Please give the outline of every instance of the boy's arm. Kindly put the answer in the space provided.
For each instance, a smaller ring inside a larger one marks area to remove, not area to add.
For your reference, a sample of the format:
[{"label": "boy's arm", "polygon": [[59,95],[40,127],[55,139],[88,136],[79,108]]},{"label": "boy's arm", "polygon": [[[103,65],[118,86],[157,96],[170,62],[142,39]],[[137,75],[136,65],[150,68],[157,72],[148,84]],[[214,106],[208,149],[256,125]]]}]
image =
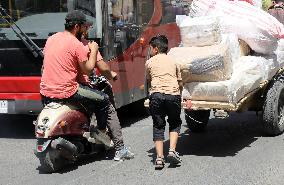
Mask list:
[{"label": "boy's arm", "polygon": [[145,67],[145,86],[144,84],[146,95],[147,93],[147,97],[149,94],[149,90],[151,86],[151,79],[149,70],[148,66],[148,62],[146,62]]},{"label": "boy's arm", "polygon": [[149,90],[151,86],[151,80],[147,79],[146,78],[145,85],[145,91],[147,95],[148,97],[149,95]]},{"label": "boy's arm", "polygon": [[145,68],[145,79],[144,90],[146,93],[146,97],[148,97],[144,102],[144,106],[147,107],[149,107],[149,98],[148,100],[149,96],[149,90],[151,86],[151,80],[149,71],[148,67],[147,63],[148,64],[146,61]]},{"label": "boy's arm", "polygon": [[177,79],[180,91],[180,94],[182,94],[183,87],[183,83],[181,75],[180,65],[177,64],[176,67],[177,65]]}]

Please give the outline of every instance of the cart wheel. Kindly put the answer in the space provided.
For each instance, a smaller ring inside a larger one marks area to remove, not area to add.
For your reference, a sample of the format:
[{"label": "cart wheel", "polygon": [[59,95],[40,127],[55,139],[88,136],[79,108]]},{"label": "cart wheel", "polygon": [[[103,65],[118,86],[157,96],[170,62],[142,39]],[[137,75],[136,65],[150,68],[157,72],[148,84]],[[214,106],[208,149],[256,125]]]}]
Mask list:
[{"label": "cart wheel", "polygon": [[279,78],[274,81],[268,90],[265,101],[263,107],[263,123],[264,131],[268,134],[274,136],[281,134],[284,130],[284,81],[282,76],[279,77]]},{"label": "cart wheel", "polygon": [[185,118],[188,128],[193,132],[203,132],[206,127],[208,123],[210,114],[210,110],[195,110],[197,111],[190,110],[186,110],[186,109],[184,110],[185,114]]}]

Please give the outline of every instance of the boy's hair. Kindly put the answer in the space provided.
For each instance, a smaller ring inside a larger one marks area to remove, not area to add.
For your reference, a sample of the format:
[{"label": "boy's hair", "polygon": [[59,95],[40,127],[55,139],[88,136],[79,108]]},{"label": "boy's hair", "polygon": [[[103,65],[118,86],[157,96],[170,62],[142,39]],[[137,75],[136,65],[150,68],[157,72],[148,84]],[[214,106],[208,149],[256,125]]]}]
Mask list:
[{"label": "boy's hair", "polygon": [[276,3],[284,2],[284,0],[275,0],[275,4]]},{"label": "boy's hair", "polygon": [[168,50],[168,40],[166,36],[164,35],[158,35],[154,37],[150,40],[149,44],[154,48],[157,47],[159,51],[159,53],[166,53]]}]

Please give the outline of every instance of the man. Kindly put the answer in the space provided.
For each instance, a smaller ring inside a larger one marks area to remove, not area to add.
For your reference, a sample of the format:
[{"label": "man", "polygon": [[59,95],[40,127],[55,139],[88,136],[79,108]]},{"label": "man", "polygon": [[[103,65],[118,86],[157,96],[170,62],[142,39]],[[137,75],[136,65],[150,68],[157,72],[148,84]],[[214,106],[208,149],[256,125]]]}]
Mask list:
[{"label": "man", "polygon": [[[96,113],[98,124],[98,129],[104,132],[106,124],[109,126],[113,139],[116,151],[115,160],[119,160],[133,158],[134,154],[129,151],[127,147],[124,146],[121,130],[116,112],[107,95],[86,85],[81,84],[79,79],[82,74],[89,75],[91,74],[102,58],[98,52],[98,45],[94,42],[90,42],[87,47],[80,41],[83,35],[87,30],[90,24],[86,17],[81,11],[73,10],[66,15],[65,31],[54,34],[47,41],[44,50],[44,54],[43,71],[40,86],[40,92],[43,97],[43,102],[47,103],[51,101],[57,101],[80,102],[91,112]],[[114,129],[113,127],[119,128],[119,129]]]}]

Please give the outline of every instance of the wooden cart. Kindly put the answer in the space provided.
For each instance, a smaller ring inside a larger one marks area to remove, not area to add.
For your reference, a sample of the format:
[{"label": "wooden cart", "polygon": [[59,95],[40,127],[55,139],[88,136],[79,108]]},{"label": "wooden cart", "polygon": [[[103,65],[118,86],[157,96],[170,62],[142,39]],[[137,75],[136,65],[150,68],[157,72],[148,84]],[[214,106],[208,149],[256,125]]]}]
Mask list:
[{"label": "wooden cart", "polygon": [[261,83],[260,86],[247,94],[237,103],[216,102],[210,101],[202,101],[184,100],[183,105],[184,110],[185,114],[185,119],[190,130],[194,132],[199,132],[204,130],[209,120],[210,112],[212,109],[216,116],[224,118],[228,116],[230,112],[257,111],[261,111],[263,120],[262,122],[264,130],[268,135],[278,135],[284,132],[284,127],[284,70],[282,67],[274,76],[271,80]]}]

